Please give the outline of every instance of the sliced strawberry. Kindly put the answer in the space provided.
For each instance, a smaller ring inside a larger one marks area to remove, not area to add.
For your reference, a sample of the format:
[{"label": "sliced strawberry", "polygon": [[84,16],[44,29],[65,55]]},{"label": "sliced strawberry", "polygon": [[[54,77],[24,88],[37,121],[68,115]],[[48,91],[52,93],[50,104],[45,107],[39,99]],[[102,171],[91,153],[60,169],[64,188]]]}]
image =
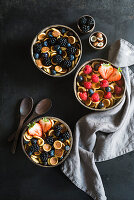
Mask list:
[{"label": "sliced strawberry", "polygon": [[43,133],[45,133],[49,130],[51,129],[52,125],[52,124],[51,120],[47,119],[48,118],[44,118],[39,121],[39,122],[43,131]]},{"label": "sliced strawberry", "polygon": [[107,79],[113,72],[113,67],[109,64],[103,64],[105,63],[101,64],[101,65],[98,70],[101,75],[103,79]]},{"label": "sliced strawberry", "polygon": [[122,70],[114,68],[113,72],[108,79],[109,82],[115,81],[119,81],[121,79],[121,75],[120,71]]},{"label": "sliced strawberry", "polygon": [[35,123],[27,125],[29,126],[28,132],[30,134],[28,135],[37,136],[41,137],[42,135],[42,129],[40,124],[38,123],[33,122]]}]

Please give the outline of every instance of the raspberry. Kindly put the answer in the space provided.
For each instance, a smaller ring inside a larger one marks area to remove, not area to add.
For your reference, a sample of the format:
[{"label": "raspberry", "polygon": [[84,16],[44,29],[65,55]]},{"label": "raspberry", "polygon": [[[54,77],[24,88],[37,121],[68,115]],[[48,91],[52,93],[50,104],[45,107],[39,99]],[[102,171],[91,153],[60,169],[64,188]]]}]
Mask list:
[{"label": "raspberry", "polygon": [[117,86],[117,84],[114,88],[115,92],[115,94],[119,95],[120,94],[122,93],[122,88]]},{"label": "raspberry", "polygon": [[84,82],[84,86],[86,89],[90,89],[92,84],[90,83],[92,82]]},{"label": "raspberry", "polygon": [[91,78],[93,82],[97,83],[98,81],[99,83],[99,78],[97,74],[93,74]]},{"label": "raspberry", "polygon": [[80,95],[81,100],[86,101],[87,99],[87,92],[82,92],[84,93],[80,92],[79,97]]},{"label": "raspberry", "polygon": [[104,88],[107,87],[108,87],[109,83],[107,80],[103,80],[100,82],[100,86]]},{"label": "raspberry", "polygon": [[98,93],[94,93],[91,98],[92,101],[94,102],[98,102],[99,100],[99,94]]},{"label": "raspberry", "polygon": [[105,99],[110,99],[112,95],[111,96],[111,92],[107,92],[104,96]]},{"label": "raspberry", "polygon": [[85,74],[90,74],[92,71],[92,67],[90,65],[86,65],[83,71]]}]

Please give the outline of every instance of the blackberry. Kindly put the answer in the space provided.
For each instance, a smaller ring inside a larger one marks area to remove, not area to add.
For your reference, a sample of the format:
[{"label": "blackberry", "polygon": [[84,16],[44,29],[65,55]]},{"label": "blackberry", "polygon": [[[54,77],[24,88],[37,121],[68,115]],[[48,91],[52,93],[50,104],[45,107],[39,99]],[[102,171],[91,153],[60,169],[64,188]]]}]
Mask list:
[{"label": "blackberry", "polygon": [[48,53],[41,53],[40,57],[43,59],[46,59],[48,57]]},{"label": "blackberry", "polygon": [[32,138],[31,141],[32,144],[36,144],[37,143],[37,139],[36,138]]},{"label": "blackberry", "polygon": [[87,18],[85,17],[81,17],[79,20],[79,24],[81,25],[85,25],[87,22]]},{"label": "blackberry", "polygon": [[63,61],[63,59],[61,55],[55,55],[57,56],[53,56],[53,62],[59,64]]},{"label": "blackberry", "polygon": [[33,52],[36,53],[40,53],[40,52],[42,48],[42,44],[41,43],[37,43],[33,45]]},{"label": "blackberry", "polygon": [[54,48],[56,51],[60,49],[60,45],[55,45]]},{"label": "blackberry", "polygon": [[77,49],[74,47],[72,46],[67,48],[67,53],[68,55],[75,54]]},{"label": "blackberry", "polygon": [[34,152],[34,146],[33,145],[29,147],[27,151],[28,156],[31,156]]},{"label": "blackberry", "polygon": [[88,32],[90,30],[90,26],[86,25],[82,25],[84,26],[81,26],[81,30],[84,32]]},{"label": "blackberry", "polygon": [[40,154],[40,158],[43,163],[46,162],[47,162],[48,157],[48,153],[47,152],[43,152]]},{"label": "blackberry", "polygon": [[48,42],[50,46],[51,45],[54,46],[56,44],[57,40],[57,39],[53,37],[54,38],[50,38]]},{"label": "blackberry", "polygon": [[63,133],[63,138],[64,140],[68,140],[70,137],[70,133],[67,131]]},{"label": "blackberry", "polygon": [[24,144],[28,144],[30,142],[25,140],[24,139]]},{"label": "blackberry", "polygon": [[90,26],[93,26],[94,24],[94,20],[91,18],[87,18],[87,23],[86,24]]},{"label": "blackberry", "polygon": [[68,43],[67,38],[63,37],[65,38],[62,37],[57,40],[57,41],[60,46],[65,47],[67,44]]},{"label": "blackberry", "polygon": [[53,137],[52,136],[48,136],[46,140],[48,144],[53,145],[54,141]]},{"label": "blackberry", "polygon": [[62,67],[65,68],[70,68],[72,65],[72,61],[70,60],[64,60],[62,64]]},{"label": "blackberry", "polygon": [[42,61],[42,64],[45,66],[50,66],[51,65],[51,61],[49,57],[48,58],[44,58]]},{"label": "blackberry", "polygon": [[38,144],[33,144],[34,150],[34,152],[38,152],[40,148]]},{"label": "blackberry", "polygon": [[54,129],[56,137],[59,137],[60,136],[60,132],[62,128],[60,127],[62,126],[58,125],[54,127]]}]

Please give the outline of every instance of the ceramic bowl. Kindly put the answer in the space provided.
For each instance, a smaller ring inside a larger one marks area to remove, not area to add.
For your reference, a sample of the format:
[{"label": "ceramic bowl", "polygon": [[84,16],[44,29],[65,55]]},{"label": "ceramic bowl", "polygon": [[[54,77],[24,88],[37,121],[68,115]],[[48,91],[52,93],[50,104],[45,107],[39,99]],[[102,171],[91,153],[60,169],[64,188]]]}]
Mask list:
[{"label": "ceramic bowl", "polygon": [[[94,30],[95,26],[95,20],[92,16],[88,15],[85,15],[81,16],[77,22],[77,26],[80,32],[84,34],[90,33]],[[94,25],[93,26],[89,31],[85,32],[82,31],[79,24],[79,20],[83,17],[89,17],[94,21]]]},{"label": "ceramic bowl", "polygon": [[[105,34],[99,31],[95,31],[97,32],[93,32],[89,37],[89,43],[91,47],[97,50],[100,50],[105,48],[107,44],[107,38]],[[101,33],[103,35],[104,39],[104,45],[102,47],[98,47],[94,46],[92,42],[91,41],[91,37],[97,34],[97,33]]]}]

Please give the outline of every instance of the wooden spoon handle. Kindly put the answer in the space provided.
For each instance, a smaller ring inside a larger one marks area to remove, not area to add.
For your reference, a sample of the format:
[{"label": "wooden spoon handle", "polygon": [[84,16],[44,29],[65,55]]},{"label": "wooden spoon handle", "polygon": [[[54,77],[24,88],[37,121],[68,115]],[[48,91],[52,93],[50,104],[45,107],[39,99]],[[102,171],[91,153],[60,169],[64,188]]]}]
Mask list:
[{"label": "wooden spoon handle", "polygon": [[11,151],[14,155],[16,150],[16,149],[19,136],[20,132],[21,129],[24,121],[24,119],[21,119],[17,130],[15,133],[14,139],[13,143],[11,147]]}]

